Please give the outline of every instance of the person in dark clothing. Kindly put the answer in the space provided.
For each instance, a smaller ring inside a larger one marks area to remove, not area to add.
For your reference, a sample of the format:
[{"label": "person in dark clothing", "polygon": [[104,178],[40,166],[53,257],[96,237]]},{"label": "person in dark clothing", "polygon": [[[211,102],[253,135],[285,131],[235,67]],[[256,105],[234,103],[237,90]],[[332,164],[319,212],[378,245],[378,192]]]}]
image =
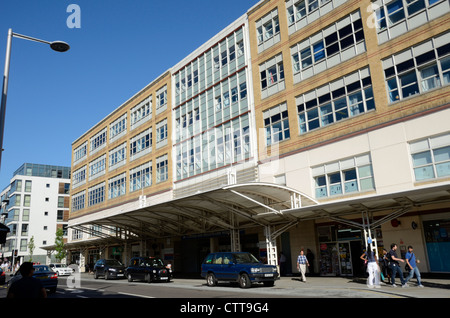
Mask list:
[{"label": "person in dark clothing", "polygon": [[310,274],[314,274],[314,255],[310,249],[307,249],[307,253],[306,255],[309,265],[308,264],[308,269]]},{"label": "person in dark clothing", "polygon": [[8,291],[7,298],[46,298],[47,294],[45,289],[40,281],[32,276],[34,272],[34,268],[32,262],[25,262],[20,266],[19,270],[22,276],[22,278],[14,282],[11,286]]}]

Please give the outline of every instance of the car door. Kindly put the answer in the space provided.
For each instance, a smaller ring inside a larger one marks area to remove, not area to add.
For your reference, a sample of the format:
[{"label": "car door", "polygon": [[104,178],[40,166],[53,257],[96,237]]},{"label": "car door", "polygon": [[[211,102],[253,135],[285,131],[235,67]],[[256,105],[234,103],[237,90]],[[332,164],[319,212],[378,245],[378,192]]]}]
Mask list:
[{"label": "car door", "polygon": [[97,263],[96,272],[97,270],[98,275],[104,275],[104,269],[105,265],[103,261],[104,260],[99,260]]},{"label": "car door", "polygon": [[223,263],[222,267],[224,278],[224,279],[229,280],[237,280],[238,276],[237,269],[236,271],[235,261],[233,255],[230,253],[224,253],[223,258]]}]

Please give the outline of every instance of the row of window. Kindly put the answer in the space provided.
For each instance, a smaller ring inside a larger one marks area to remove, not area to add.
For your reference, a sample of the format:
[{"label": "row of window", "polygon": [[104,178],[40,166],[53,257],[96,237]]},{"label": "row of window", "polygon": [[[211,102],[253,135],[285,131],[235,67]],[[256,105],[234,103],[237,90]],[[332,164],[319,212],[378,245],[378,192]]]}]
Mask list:
[{"label": "row of window", "polygon": [[[315,195],[318,199],[332,196],[350,194],[356,192],[370,191],[375,189],[375,182],[370,154],[361,155],[333,162],[311,168],[314,181],[315,189]],[[450,133],[447,134],[430,137],[409,143],[412,165],[416,182],[450,176]]]},{"label": "row of window", "polygon": [[200,133],[217,126],[248,111],[249,109],[249,104],[247,96],[247,71],[244,70],[230,77],[187,102],[174,110],[176,143],[191,138]]},{"label": "row of window", "polygon": [[[147,154],[151,153],[152,149],[153,137],[152,127],[151,127],[131,138],[129,142],[129,158],[131,162]],[[108,156],[108,167],[110,171],[118,168],[122,166],[126,163],[127,155],[127,142],[124,143],[109,151]],[[88,166],[89,168],[89,178],[92,180],[104,175],[106,172],[107,155],[105,154],[91,161]],[[167,118],[156,124],[156,147],[158,148],[167,145],[168,132],[167,127]],[[72,175],[72,180],[73,188],[83,185],[87,180],[86,165],[74,171]]]},{"label": "row of window", "polygon": [[[10,222],[18,222],[19,220],[20,213],[20,209],[13,209],[9,211],[8,210],[8,215],[5,221],[6,225]],[[22,216],[20,220],[20,221],[24,222],[24,221],[28,222],[30,219],[30,209],[23,209],[22,212]],[[64,221],[64,210],[57,210],[57,221],[61,222]],[[48,211],[44,211],[44,216],[48,216]]]},{"label": "row of window", "polygon": [[201,54],[178,72],[173,75],[175,86],[175,105],[179,105],[187,101],[191,98],[204,90],[209,88],[214,84],[230,76],[245,65],[244,44],[244,27],[237,30],[224,39]]},{"label": "row of window", "polygon": [[[152,96],[149,96],[130,110],[130,130],[135,129],[152,118]],[[109,125],[109,142],[113,142],[127,133],[127,114],[125,113]],[[90,155],[94,154],[102,149],[106,146],[108,128],[105,128],[89,139],[89,151]],[[156,96],[156,115],[167,109],[167,84],[157,91]],[[74,150],[73,159],[75,165],[86,157],[88,150],[88,141],[87,141]],[[156,125],[159,127],[160,123]]]},{"label": "row of window", "polygon": [[[103,182],[87,189],[87,198],[86,195],[86,190],[78,193],[72,196],[72,211],[74,212],[85,208],[87,202],[87,206],[91,206],[99,204],[105,201],[107,196],[108,199],[112,199],[126,194],[126,189],[127,175],[125,172],[121,174],[109,179],[107,184]],[[129,171],[129,193],[151,186],[152,184],[152,161],[149,162],[134,168]],[[157,183],[165,181],[168,179],[168,156],[167,154],[157,158],[156,163],[156,181]],[[108,193],[107,191],[106,184],[108,187]]]},{"label": "row of window", "polygon": [[234,163],[251,157],[249,118],[248,113],[212,129],[210,129],[194,137],[181,142],[176,145],[176,179],[179,180],[221,167],[225,165]]}]

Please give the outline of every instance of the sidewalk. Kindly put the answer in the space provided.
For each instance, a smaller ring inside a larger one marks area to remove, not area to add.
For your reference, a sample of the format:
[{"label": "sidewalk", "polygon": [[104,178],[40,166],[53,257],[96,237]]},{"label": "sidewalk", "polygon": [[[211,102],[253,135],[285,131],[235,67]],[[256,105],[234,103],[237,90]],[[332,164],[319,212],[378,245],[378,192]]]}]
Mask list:
[{"label": "sidewalk", "polygon": [[[307,282],[302,282],[299,277],[294,276],[286,277],[277,280],[274,287],[265,287],[258,285],[249,289],[241,289],[236,286],[230,288],[229,284],[225,283],[220,283],[215,287],[210,287],[206,286],[206,281],[200,277],[177,277],[176,274],[172,282],[164,286],[171,288],[201,289],[208,290],[212,289],[217,290],[222,289],[228,291],[232,290],[237,293],[246,293],[259,294],[263,297],[269,297],[274,295],[280,297],[333,298],[450,298],[450,279],[436,278],[423,278],[422,281],[424,288],[417,287],[417,282],[414,277],[408,284],[409,287],[402,288],[398,278],[396,279],[397,287],[393,287],[388,284],[382,283],[381,288],[373,289],[367,287],[365,278],[344,277],[307,277]],[[82,280],[94,280],[93,274],[81,273]]]}]

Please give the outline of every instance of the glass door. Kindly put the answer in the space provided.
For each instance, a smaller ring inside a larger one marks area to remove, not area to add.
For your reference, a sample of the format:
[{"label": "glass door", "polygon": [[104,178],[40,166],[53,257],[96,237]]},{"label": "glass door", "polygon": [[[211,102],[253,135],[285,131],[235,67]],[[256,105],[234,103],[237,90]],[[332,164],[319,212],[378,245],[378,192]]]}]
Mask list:
[{"label": "glass door", "polygon": [[351,257],[350,242],[339,242],[338,245],[339,264],[340,272],[341,276],[353,276],[352,258]]}]

